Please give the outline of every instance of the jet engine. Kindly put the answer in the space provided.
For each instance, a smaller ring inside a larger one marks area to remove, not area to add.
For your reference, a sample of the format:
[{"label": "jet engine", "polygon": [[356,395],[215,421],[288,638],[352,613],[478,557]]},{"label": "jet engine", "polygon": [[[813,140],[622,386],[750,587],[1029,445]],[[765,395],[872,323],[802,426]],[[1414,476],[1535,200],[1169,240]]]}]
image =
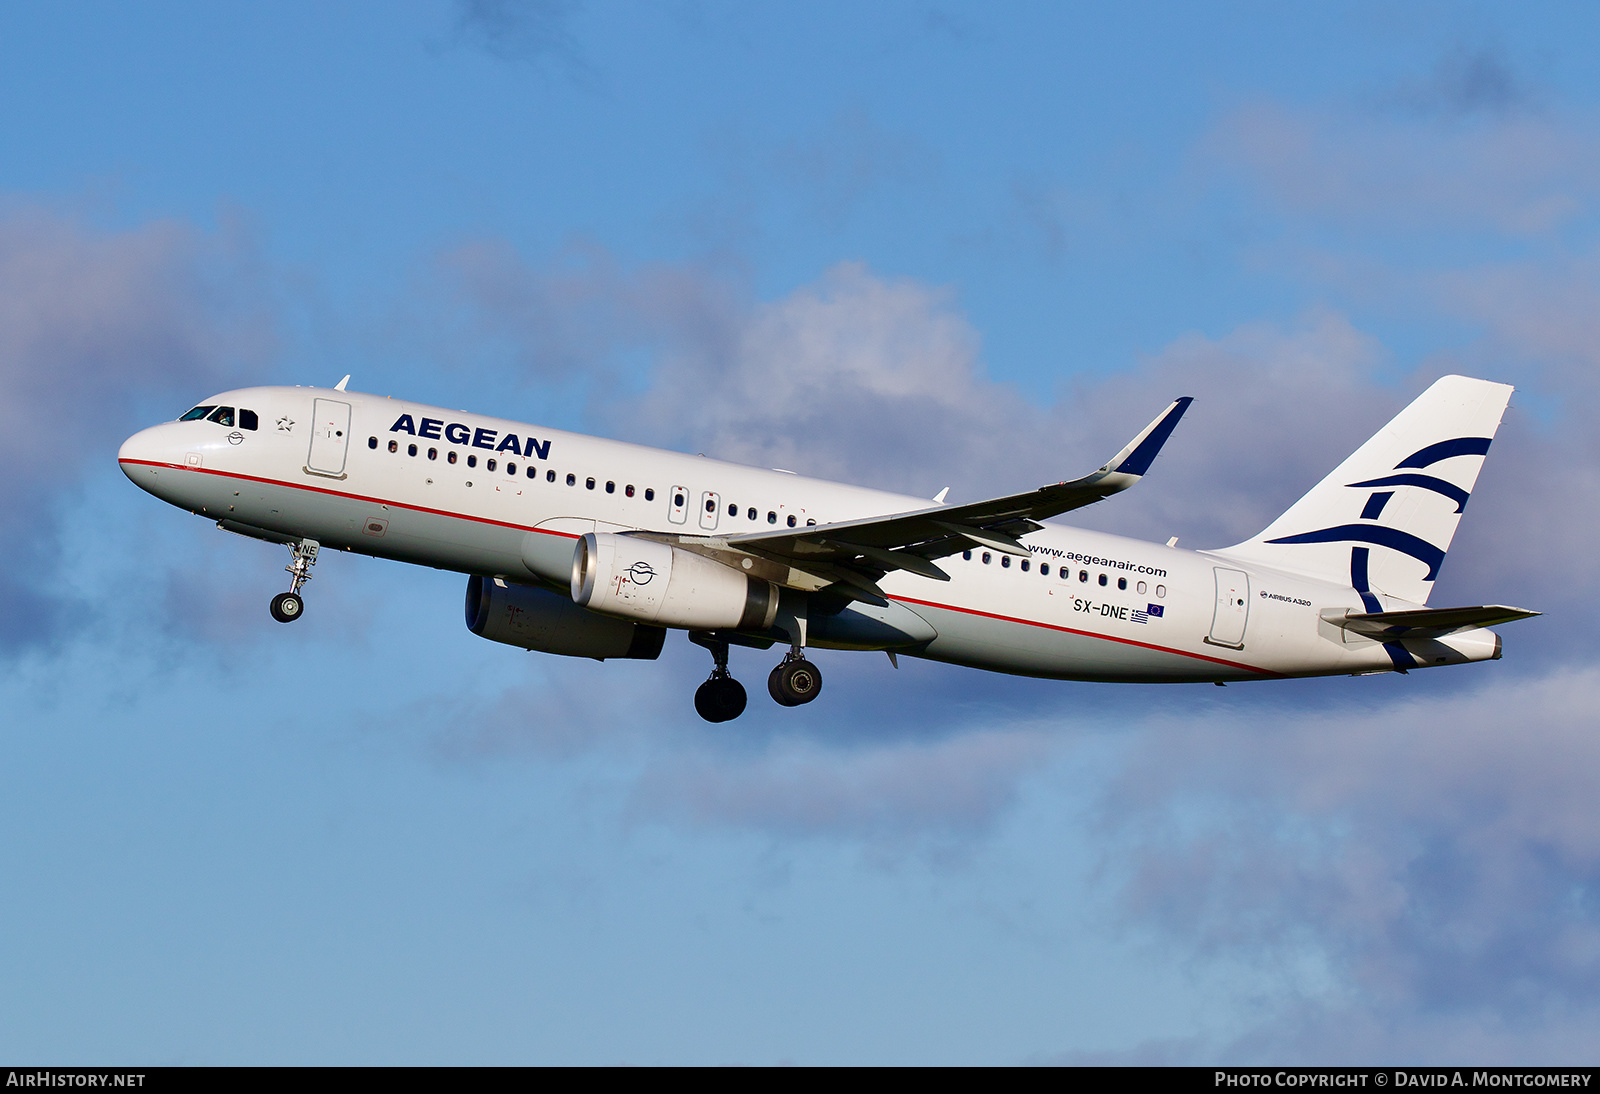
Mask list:
[{"label": "jet engine", "polygon": [[589,533],[580,538],[574,551],[571,584],[573,601],[584,608],[663,626],[703,630],[763,631],[771,627],[778,611],[779,587],[704,556],[657,541],[612,533]]},{"label": "jet engine", "polygon": [[590,612],[557,593],[535,586],[504,583],[475,575],[469,578],[465,606],[467,627],[475,634],[490,640],[546,653],[604,659],[611,658],[656,659],[662,651],[666,630]]}]

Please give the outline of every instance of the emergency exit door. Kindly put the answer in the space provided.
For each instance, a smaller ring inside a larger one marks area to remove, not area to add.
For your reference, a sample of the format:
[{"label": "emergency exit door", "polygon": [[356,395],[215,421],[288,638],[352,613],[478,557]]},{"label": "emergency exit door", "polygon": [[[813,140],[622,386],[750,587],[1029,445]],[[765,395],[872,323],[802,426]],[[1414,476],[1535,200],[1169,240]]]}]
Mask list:
[{"label": "emergency exit door", "polygon": [[314,473],[343,478],[347,455],[351,409],[350,404],[340,401],[318,398],[314,402],[314,412],[309,451],[306,469]]},{"label": "emergency exit door", "polygon": [[717,528],[720,515],[721,502],[719,492],[707,491],[702,494],[700,509],[700,525],[703,530],[713,531]]},{"label": "emergency exit door", "polygon": [[1207,642],[1236,649],[1242,649],[1246,628],[1249,603],[1249,577],[1244,571],[1215,567],[1216,600],[1213,621]]}]

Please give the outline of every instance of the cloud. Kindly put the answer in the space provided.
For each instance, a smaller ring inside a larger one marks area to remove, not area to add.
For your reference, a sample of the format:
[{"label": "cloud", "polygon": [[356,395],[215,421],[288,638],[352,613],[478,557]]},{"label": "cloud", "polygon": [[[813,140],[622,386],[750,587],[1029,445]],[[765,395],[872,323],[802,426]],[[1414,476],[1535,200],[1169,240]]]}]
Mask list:
[{"label": "cloud", "polygon": [[581,239],[572,242],[543,267],[532,266],[501,240],[487,239],[463,244],[440,255],[421,294],[427,314],[417,333],[432,340],[437,353],[447,361],[460,357],[459,346],[491,345],[505,357],[517,380],[557,388],[586,385],[603,389],[606,400],[614,397],[614,384],[635,381],[624,360],[640,347],[654,353],[679,344],[695,346],[698,352],[715,356],[738,323],[746,292],[738,280],[699,266],[656,264],[628,268],[604,247]]},{"label": "cloud", "polygon": [[678,343],[663,354],[646,393],[617,409],[617,421],[728,459],[929,495],[956,480],[965,489],[993,468],[992,453],[997,435],[1036,435],[1043,417],[1010,388],[982,376],[977,335],[954,307],[949,293],[909,279],[880,279],[858,263],[842,263],[818,281],[782,299],[750,308],[725,335],[709,343]]},{"label": "cloud", "polygon": [[1328,111],[1294,110],[1263,102],[1226,117],[1200,146],[1201,157],[1267,195],[1299,229],[1320,223],[1348,231],[1378,228],[1410,237],[1443,230],[1482,236],[1486,229],[1514,239],[1547,237],[1586,215],[1600,189],[1600,145],[1590,125],[1568,123],[1555,116],[1515,113],[1497,114],[1476,125],[1446,126],[1427,119],[1374,117]]},{"label": "cloud", "polygon": [[[442,266],[464,308],[462,324],[499,341],[523,382],[588,385],[591,427],[618,437],[926,497],[949,485],[953,501],[993,496],[1088,472],[1101,463],[1178,394],[1198,399],[1146,480],[1133,491],[1071,515],[1068,522],[1161,541],[1178,534],[1187,546],[1222,546],[1256,534],[1439,375],[1470,364],[1441,357],[1399,380],[1385,346],[1338,311],[1314,308],[1291,323],[1254,322],[1217,337],[1188,333],[1118,376],[1064,381],[1055,402],[1041,407],[986,373],[980,340],[949,290],[913,279],[882,277],[859,263],[839,263],[818,280],[771,301],[756,301],[742,280],[705,267],[623,266],[600,247],[573,247],[547,268],[534,269],[500,243],[477,243],[445,255]],[[1530,436],[1515,418],[1491,465],[1511,446],[1518,464],[1554,459],[1573,434]],[[1582,476],[1596,460],[1552,462]],[[1501,543],[1499,559],[1527,557]],[[1473,519],[1461,538],[1489,530]],[[1565,536],[1563,552],[1580,547]]]},{"label": "cloud", "polygon": [[[1176,394],[1198,400],[1143,484],[1068,521],[1191,546],[1221,546],[1256,533],[1443,372],[1462,371],[1531,386],[1505,421],[1451,554],[1439,595],[1549,608],[1551,616],[1506,630],[1507,659],[1490,667],[1382,681],[1311,681],[1208,695],[1017,681],[934,666],[875,691],[835,672],[823,704],[730,741],[679,730],[641,744],[627,798],[638,821],[862,846],[870,857],[984,844],[1031,794],[1052,792],[1049,774],[1086,717],[1119,726],[1086,838],[1106,851],[1093,891],[1108,901],[1107,926],[1196,971],[1238,985],[1231,1027],[1130,1048],[1116,1059],[1160,1062],[1571,1059],[1585,1049],[1600,1009],[1600,827],[1585,773],[1596,769],[1595,585],[1587,562],[1597,520],[1582,503],[1600,478],[1600,452],[1586,424],[1596,414],[1589,259],[1447,266],[1412,280],[1404,299],[1428,316],[1472,319],[1479,333],[1464,346],[1403,368],[1383,340],[1332,305],[1211,335],[1189,332],[1115,376],[1066,378],[1051,403],[1033,403],[986,373],[981,340],[947,289],[847,262],[773,300],[758,300],[740,277],[708,268],[624,267],[597,249],[538,270],[503,248],[486,249],[476,279],[457,282],[474,321],[497,332],[536,380],[558,371],[607,385],[591,418],[614,435],[927,496],[948,483],[959,500],[1018,489],[1095,467]],[[1347,200],[1371,224],[1391,214],[1382,195],[1360,191]],[[1512,223],[1526,189],[1476,195]],[[559,733],[542,748],[571,756],[594,744]]]},{"label": "cloud", "polygon": [[[1254,1057],[1353,1059],[1373,1032],[1361,1020],[1422,1022],[1447,1044],[1466,1044],[1468,1030],[1484,1030],[1506,1042],[1519,1026],[1573,1029],[1600,1010],[1600,813],[1589,775],[1600,762],[1595,712],[1600,702],[1600,671],[1586,667],[1521,681],[1501,679],[1462,695],[1421,697],[1383,706],[1310,714],[1291,709],[1149,721],[1099,805],[1109,873],[1117,878],[1123,914],[1192,956],[1253,965],[1292,1008],[1253,1032]],[[1329,1020],[1322,1036],[1311,1036],[1308,1014]],[[1565,1043],[1566,1059],[1586,1040]]]},{"label": "cloud", "polygon": [[1500,115],[1531,106],[1534,100],[1533,92],[1500,50],[1491,48],[1470,49],[1458,46],[1442,55],[1431,74],[1425,80],[1405,82],[1386,99],[1396,107],[1419,114],[1461,118],[1477,115]]},{"label": "cloud", "polygon": [[955,836],[965,839],[988,828],[1016,799],[1019,781],[1049,753],[1048,739],[1037,731],[1013,730],[963,734],[932,742],[903,742],[854,748],[826,748],[805,740],[778,740],[757,757],[739,758],[717,753],[687,754],[653,768],[640,781],[634,792],[634,808],[647,816],[677,820],[696,826],[731,826],[783,837],[842,837],[882,844]]},{"label": "cloud", "polygon": [[592,87],[598,83],[598,76],[571,30],[571,24],[581,9],[580,0],[456,0],[455,41],[472,46],[499,60],[540,69],[558,68],[568,79],[581,86]]},{"label": "cloud", "polygon": [[0,583],[0,647],[8,652],[48,642],[72,606],[56,568],[59,504],[91,466],[105,467],[124,438],[142,424],[137,415],[157,404],[176,415],[191,399],[224,385],[245,361],[258,362],[271,349],[271,331],[256,298],[248,258],[235,240],[205,237],[181,222],[160,221],[127,231],[103,232],[44,209],[14,206],[0,213],[0,460],[9,469],[0,496],[13,527],[29,531],[13,544],[11,560]]}]

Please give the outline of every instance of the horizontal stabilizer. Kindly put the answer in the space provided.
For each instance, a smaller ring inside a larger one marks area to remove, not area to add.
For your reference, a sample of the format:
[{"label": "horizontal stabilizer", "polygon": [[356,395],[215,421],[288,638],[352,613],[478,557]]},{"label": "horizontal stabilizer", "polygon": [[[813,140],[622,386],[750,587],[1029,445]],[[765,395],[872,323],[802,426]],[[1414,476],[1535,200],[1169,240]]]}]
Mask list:
[{"label": "horizontal stabilizer", "polygon": [[1538,616],[1542,613],[1501,605],[1437,609],[1421,609],[1339,615],[1335,612],[1325,613],[1324,618],[1348,631],[1376,640],[1399,641],[1410,639],[1434,639],[1462,631],[1492,626]]}]

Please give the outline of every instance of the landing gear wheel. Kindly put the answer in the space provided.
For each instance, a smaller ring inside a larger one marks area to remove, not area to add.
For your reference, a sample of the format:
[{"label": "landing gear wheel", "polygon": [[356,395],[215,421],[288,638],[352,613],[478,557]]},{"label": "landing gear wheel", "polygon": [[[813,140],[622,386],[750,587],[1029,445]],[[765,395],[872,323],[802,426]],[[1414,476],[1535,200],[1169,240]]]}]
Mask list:
[{"label": "landing gear wheel", "polygon": [[816,666],[802,658],[787,659],[774,668],[769,677],[769,691],[775,701],[784,706],[798,706],[810,702],[820,694],[823,679]]},{"label": "landing gear wheel", "polygon": [[730,676],[714,676],[697,688],[694,701],[697,712],[706,720],[715,723],[728,721],[737,718],[746,709],[747,697],[745,688]]},{"label": "landing gear wheel", "polygon": [[302,598],[298,594],[291,592],[285,592],[277,595],[271,600],[270,611],[273,618],[280,623],[286,623],[295,621],[302,615],[304,607]]}]

